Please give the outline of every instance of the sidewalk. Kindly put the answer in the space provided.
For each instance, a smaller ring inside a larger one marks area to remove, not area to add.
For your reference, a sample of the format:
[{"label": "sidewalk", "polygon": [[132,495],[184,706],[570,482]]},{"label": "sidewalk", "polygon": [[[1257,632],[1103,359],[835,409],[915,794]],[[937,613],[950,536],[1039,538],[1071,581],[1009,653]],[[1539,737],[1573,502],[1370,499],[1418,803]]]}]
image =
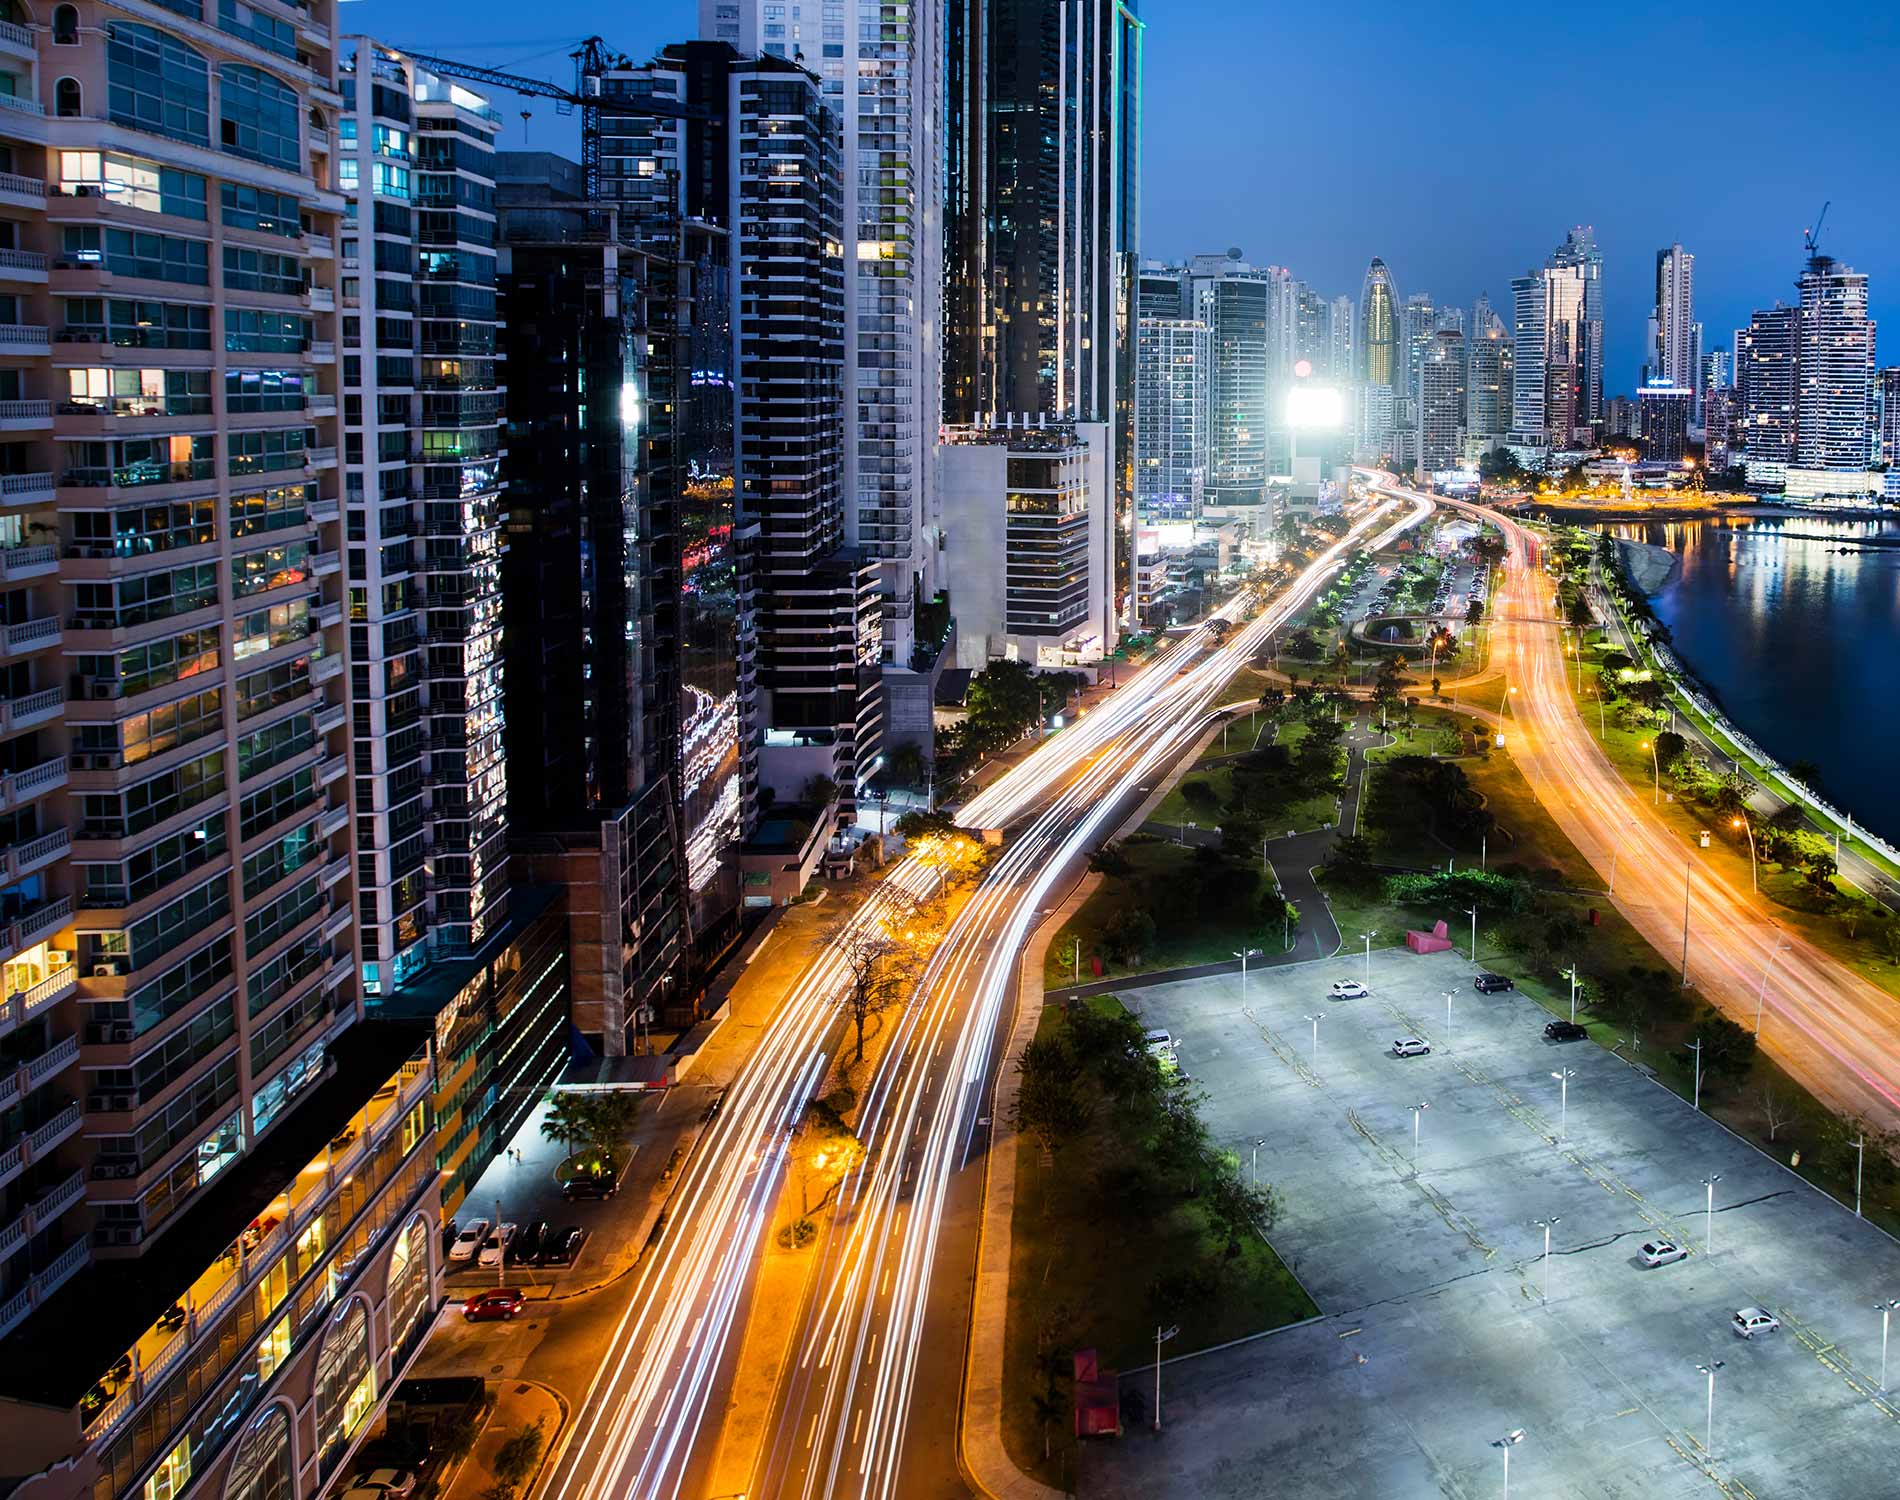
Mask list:
[{"label": "sidewalk", "polygon": [[546,1386],[522,1381],[510,1381],[502,1386],[473,1447],[454,1474],[441,1500],[480,1500],[495,1483],[493,1464],[502,1446],[519,1431],[539,1420],[542,1424],[542,1450],[534,1474],[520,1487],[519,1496],[532,1496],[546,1468],[548,1457],[565,1425],[568,1411],[558,1396]]}]

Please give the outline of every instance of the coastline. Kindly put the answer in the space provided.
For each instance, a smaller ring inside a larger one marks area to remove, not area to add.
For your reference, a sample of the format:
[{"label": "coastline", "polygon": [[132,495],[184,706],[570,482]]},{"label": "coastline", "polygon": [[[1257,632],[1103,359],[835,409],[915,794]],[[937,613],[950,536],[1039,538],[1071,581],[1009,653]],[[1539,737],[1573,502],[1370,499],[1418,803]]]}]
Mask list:
[{"label": "coastline", "polygon": [[1673,551],[1657,545],[1625,539],[1616,540],[1628,576],[1635,587],[1647,598],[1652,598],[1672,581],[1680,569],[1681,560]]}]

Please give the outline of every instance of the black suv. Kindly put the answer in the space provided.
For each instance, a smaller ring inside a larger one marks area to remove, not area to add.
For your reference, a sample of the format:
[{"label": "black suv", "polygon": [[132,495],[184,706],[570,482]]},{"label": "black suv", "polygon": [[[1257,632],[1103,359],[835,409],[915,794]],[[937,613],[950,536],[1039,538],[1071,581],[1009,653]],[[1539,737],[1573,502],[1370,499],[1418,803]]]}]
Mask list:
[{"label": "black suv", "polygon": [[1473,980],[1473,988],[1480,993],[1492,993],[1514,989],[1514,983],[1507,977],[1491,972],[1482,972]]},{"label": "black suv", "polygon": [[1565,1020],[1553,1020],[1546,1025],[1543,1032],[1548,1039],[1561,1042],[1585,1039],[1588,1034],[1586,1028],[1581,1024]]}]

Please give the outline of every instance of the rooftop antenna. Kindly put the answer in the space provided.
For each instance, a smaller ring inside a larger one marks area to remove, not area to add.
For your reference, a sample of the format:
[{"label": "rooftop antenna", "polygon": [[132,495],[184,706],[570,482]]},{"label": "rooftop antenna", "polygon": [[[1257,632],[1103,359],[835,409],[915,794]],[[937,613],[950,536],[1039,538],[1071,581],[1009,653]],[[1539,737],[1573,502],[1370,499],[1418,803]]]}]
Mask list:
[{"label": "rooftop antenna", "polygon": [[1824,204],[1813,226],[1804,230],[1804,243],[1809,257],[1818,257],[1819,236],[1832,200],[1827,200]]}]

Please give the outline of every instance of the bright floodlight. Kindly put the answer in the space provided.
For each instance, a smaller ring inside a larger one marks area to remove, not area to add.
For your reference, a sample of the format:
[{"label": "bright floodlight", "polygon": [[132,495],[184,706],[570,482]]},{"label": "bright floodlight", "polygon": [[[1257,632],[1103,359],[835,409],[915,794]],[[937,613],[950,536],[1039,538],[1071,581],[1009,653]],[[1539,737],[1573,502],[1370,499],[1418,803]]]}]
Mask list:
[{"label": "bright floodlight", "polygon": [[1342,394],[1336,387],[1296,385],[1288,390],[1286,409],[1287,421],[1295,429],[1338,429],[1344,423],[1344,404]]}]

